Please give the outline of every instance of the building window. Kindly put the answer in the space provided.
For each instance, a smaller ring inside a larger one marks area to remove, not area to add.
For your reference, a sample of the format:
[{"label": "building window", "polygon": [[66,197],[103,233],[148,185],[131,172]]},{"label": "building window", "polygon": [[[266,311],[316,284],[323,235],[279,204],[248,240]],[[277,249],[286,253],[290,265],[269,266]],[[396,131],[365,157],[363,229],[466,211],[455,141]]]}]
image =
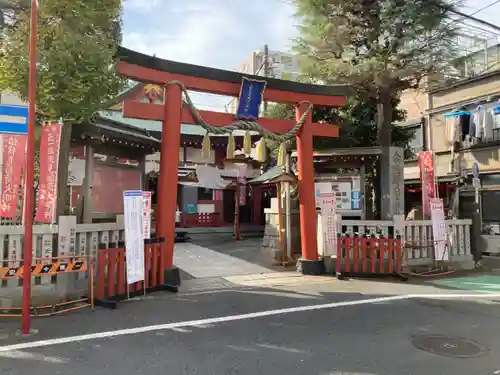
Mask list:
[{"label": "building window", "polygon": [[199,187],[198,190],[198,200],[200,201],[213,200],[213,191],[214,190],[201,187]]},{"label": "building window", "polygon": [[500,223],[500,191],[484,191],[481,193],[482,211],[482,216],[483,222],[490,223]]}]

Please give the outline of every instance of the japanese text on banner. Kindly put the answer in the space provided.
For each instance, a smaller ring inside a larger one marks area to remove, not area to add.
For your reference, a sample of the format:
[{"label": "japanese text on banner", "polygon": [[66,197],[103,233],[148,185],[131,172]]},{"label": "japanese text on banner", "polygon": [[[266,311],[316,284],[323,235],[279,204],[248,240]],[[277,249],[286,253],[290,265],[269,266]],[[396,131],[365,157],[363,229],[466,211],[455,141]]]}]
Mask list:
[{"label": "japanese text on banner", "polygon": [[57,196],[57,188],[58,166],[62,125],[58,123],[52,123],[43,127],[40,148],[40,170],[39,185],[37,197],[37,211],[35,221],[46,223],[51,223],[55,221],[55,212]]},{"label": "japanese text on banner", "polygon": [[[26,160],[26,151],[25,153],[27,139],[26,135],[8,135],[6,134],[2,136],[3,138],[3,159],[1,195],[0,214],[1,217],[14,218],[16,215],[17,206],[19,198],[19,186],[21,182],[22,171],[25,166]],[[20,202],[22,205],[22,197]]]},{"label": "japanese text on banner", "polygon": [[434,170],[433,153],[429,151],[419,152],[418,159],[418,163],[420,171],[421,176],[422,188],[422,206],[424,217],[425,219],[429,216],[431,211],[430,206],[430,200],[436,197],[436,194],[434,186],[434,182],[435,178],[434,174]]}]

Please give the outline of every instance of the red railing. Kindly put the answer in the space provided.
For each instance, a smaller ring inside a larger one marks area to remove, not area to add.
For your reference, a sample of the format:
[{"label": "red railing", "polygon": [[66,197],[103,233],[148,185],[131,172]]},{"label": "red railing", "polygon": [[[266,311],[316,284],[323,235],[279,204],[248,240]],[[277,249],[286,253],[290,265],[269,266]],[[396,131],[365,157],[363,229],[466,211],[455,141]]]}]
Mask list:
[{"label": "red railing", "polygon": [[336,272],[339,277],[344,276],[386,276],[402,275],[402,243],[400,239],[386,238],[346,237],[339,237],[337,244]]},{"label": "red railing", "polygon": [[107,307],[116,308],[118,301],[159,290],[169,289],[164,286],[163,253],[164,240],[145,240],[145,280],[137,283],[127,284],[126,275],[126,262],[125,249],[123,245],[117,248],[101,248],[99,252],[97,266],[97,277],[95,293],[96,304]]},{"label": "red railing", "polygon": [[222,225],[221,217],[220,213],[196,213],[192,214],[186,213],[181,213],[180,226],[185,228],[194,227],[218,227]]}]

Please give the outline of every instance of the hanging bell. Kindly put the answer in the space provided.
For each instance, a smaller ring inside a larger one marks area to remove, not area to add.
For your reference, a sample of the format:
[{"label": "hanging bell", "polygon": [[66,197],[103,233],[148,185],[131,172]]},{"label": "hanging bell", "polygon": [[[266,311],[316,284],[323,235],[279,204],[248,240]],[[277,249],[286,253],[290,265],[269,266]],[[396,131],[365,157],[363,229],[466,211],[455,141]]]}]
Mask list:
[{"label": "hanging bell", "polygon": [[211,143],[209,133],[208,135],[208,131],[204,136],[203,138],[202,145],[202,156],[205,158],[210,156],[211,150]]},{"label": "hanging bell", "polygon": [[228,141],[226,155],[226,159],[234,159],[235,153],[235,141],[234,137],[232,133],[231,132],[228,138]]},{"label": "hanging bell", "polygon": [[244,135],[243,144],[243,152],[247,155],[249,155],[251,152],[251,148],[252,144],[250,131],[246,131]]},{"label": "hanging bell", "polygon": [[263,163],[266,161],[267,157],[267,146],[264,137],[261,137],[261,138],[257,145],[256,152],[256,157],[255,159],[259,162]]},{"label": "hanging bell", "polygon": [[287,151],[285,142],[284,142],[280,144],[278,152],[277,163],[278,166],[283,167],[286,165]]}]

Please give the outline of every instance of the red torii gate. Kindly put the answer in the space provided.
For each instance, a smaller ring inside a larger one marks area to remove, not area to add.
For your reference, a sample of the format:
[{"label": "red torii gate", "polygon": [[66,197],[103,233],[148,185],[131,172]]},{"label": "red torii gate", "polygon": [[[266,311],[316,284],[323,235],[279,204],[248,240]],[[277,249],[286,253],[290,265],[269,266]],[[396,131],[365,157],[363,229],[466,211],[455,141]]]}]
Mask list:
[{"label": "red torii gate", "polygon": [[[187,90],[237,97],[239,96],[243,77],[260,80],[264,78],[234,72],[165,60],[139,53],[119,46],[117,53],[117,71],[127,78],[140,82],[165,86],[164,104],[143,103],[126,99],[123,104],[123,117],[162,121],[162,146],[161,150],[157,218],[157,236],[166,238],[166,245],[164,257],[165,282],[178,283],[178,272],[173,265],[173,254],[175,230],[175,220],[181,123],[198,125],[189,108],[183,108],[181,87],[176,84],[166,84],[172,81],[181,81]],[[316,233],[316,219],[313,156],[313,136],[338,137],[340,126],[313,122],[310,110],[306,120],[297,136],[297,148],[300,202],[301,245],[302,249],[302,272],[308,274],[321,273],[324,267],[318,256]],[[331,86],[315,85],[269,78],[265,78],[267,83],[263,100],[272,102],[292,104],[296,106],[296,116],[297,120],[307,111],[308,104],[303,102],[308,102],[315,106],[328,107],[344,106],[351,89],[345,85]],[[258,121],[261,127],[275,133],[285,133],[294,127],[295,121],[261,117]],[[212,126],[222,127],[232,123],[236,119],[233,114],[205,111],[199,111],[202,118]]]}]

